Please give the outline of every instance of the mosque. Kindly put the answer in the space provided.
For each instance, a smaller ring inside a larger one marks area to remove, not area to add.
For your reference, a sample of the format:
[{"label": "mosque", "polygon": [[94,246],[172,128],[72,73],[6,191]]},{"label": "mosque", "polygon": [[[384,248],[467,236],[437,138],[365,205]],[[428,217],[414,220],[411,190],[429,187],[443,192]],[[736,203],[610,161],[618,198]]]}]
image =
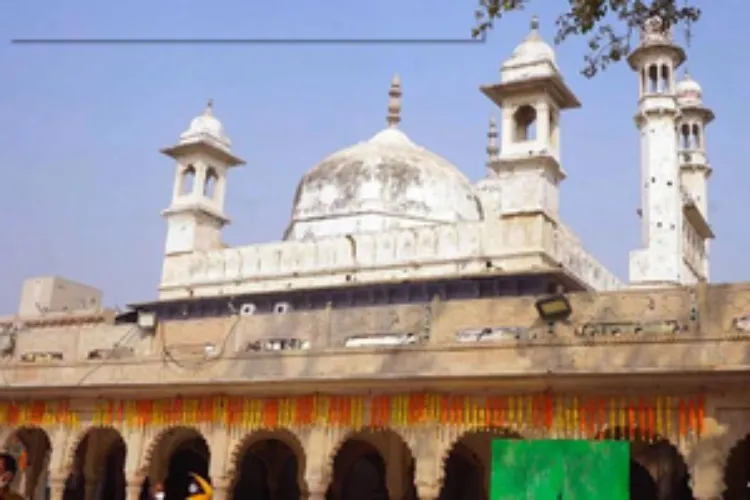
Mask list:
[{"label": "mosque", "polygon": [[566,176],[560,156],[560,112],[579,107],[534,19],[530,32],[501,67],[500,80],[480,89],[500,110],[500,124],[489,123],[486,177],[473,184],[456,166],[411,140],[400,123],[401,85],[396,77],[390,87],[386,128],[367,140],[334,153],[307,172],[297,187],[291,220],[280,242],[230,248],[221,242],[231,169],[243,166],[210,103],[165,154],[174,161],[175,178],[169,207],[162,213],[168,227],[158,299],[121,313],[103,308],[100,290],[58,277],[33,278],[24,283],[18,314],[0,318],[1,393],[0,441],[21,463],[16,485],[32,500],[147,500],[156,484],[163,484],[169,499],[184,499],[188,471],[211,480],[215,499],[300,500],[488,500],[493,440],[621,440],[631,443],[630,498],[641,500],[736,500],[750,498],[750,402],[746,375],[750,369],[750,285],[709,285],[708,163],[704,131],[715,115],[702,102],[701,88],[691,77],[675,78],[686,54],[658,18],[644,24],[639,43],[628,59],[638,91],[636,123],[640,138],[642,247],[631,252],[629,278],[623,283],[591,255],[560,218],[560,186]]}]

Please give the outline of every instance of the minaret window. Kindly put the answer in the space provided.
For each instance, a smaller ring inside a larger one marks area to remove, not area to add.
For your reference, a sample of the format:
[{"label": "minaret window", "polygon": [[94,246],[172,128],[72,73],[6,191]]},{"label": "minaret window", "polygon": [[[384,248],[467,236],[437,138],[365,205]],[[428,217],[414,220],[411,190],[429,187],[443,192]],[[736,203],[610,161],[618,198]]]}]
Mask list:
[{"label": "minaret window", "polygon": [[194,185],[196,174],[196,170],[192,165],[188,165],[183,171],[181,175],[180,192],[183,195],[187,195],[192,193]]},{"label": "minaret window", "polygon": [[655,64],[648,67],[648,72],[647,79],[648,77],[647,86],[647,93],[657,93],[659,90],[659,75],[658,68]]},{"label": "minaret window", "polygon": [[701,135],[700,126],[697,124],[686,124],[681,125],[680,134],[680,145],[682,149],[697,149],[701,148]]},{"label": "minaret window", "polygon": [[690,125],[684,123],[681,128],[681,142],[680,144],[682,149],[689,149],[691,146],[691,142],[692,138]]},{"label": "minaret window", "polygon": [[659,86],[659,93],[666,93],[671,91],[671,82],[670,71],[669,67],[665,63],[661,67]]},{"label": "minaret window", "polygon": [[218,176],[214,168],[209,167],[206,172],[206,176],[205,180],[203,193],[205,197],[212,198],[214,197],[216,184]]},{"label": "minaret window", "polygon": [[702,138],[700,128],[698,124],[693,124],[692,128],[693,146],[693,147],[697,149],[702,147]]},{"label": "minaret window", "polygon": [[537,114],[535,109],[529,105],[523,105],[516,110],[513,116],[515,129],[515,140],[518,142],[536,140],[536,126]]}]

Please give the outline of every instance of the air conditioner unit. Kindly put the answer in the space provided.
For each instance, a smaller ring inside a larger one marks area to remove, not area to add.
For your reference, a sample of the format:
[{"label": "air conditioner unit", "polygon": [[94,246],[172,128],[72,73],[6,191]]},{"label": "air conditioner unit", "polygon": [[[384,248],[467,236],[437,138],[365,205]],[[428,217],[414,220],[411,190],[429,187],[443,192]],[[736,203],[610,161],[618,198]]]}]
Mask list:
[{"label": "air conditioner unit", "polygon": [[240,315],[243,316],[251,316],[255,314],[257,310],[256,304],[252,303],[245,303],[241,305],[240,310]]},{"label": "air conditioner unit", "polygon": [[286,302],[279,302],[274,305],[274,313],[277,314],[285,314],[292,311],[292,307],[290,303]]},{"label": "air conditioner unit", "polygon": [[138,311],[137,318],[137,324],[139,328],[145,331],[153,331],[156,329],[157,319],[156,314],[152,312],[144,311]]}]

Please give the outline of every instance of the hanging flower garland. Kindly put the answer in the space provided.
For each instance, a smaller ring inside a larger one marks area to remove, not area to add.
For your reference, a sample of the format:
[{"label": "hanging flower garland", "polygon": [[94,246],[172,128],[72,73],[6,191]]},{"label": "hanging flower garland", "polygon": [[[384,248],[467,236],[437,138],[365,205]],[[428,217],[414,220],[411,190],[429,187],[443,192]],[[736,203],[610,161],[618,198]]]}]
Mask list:
[{"label": "hanging flower garland", "polygon": [[[618,438],[654,440],[662,436],[671,436],[675,427],[680,436],[696,436],[701,435],[705,413],[703,396],[673,398],[669,397],[640,397],[537,394],[494,396],[445,395],[424,393],[364,397],[315,395],[275,398],[209,397],[154,400],[101,400],[96,403],[92,417],[93,425],[125,427],[210,424],[251,429],[317,426],[340,428],[402,428],[429,425],[480,429],[503,428],[522,432],[530,430],[552,437],[594,439],[614,437],[610,431],[615,428],[627,434]],[[31,401],[27,402],[0,402],[0,424],[13,426],[24,425],[77,425],[80,419],[78,413],[71,410],[68,401],[47,402]]]}]

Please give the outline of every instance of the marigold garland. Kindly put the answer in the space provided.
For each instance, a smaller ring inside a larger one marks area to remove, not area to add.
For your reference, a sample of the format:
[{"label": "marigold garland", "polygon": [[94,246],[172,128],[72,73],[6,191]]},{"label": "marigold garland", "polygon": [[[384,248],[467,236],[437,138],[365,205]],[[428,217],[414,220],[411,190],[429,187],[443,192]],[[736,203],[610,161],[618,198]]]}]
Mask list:
[{"label": "marigold garland", "polygon": [[[703,396],[681,398],[659,397],[642,397],[638,398],[540,394],[520,396],[475,396],[416,393],[367,397],[312,395],[278,398],[206,397],[157,400],[101,400],[95,405],[92,424],[120,427],[213,424],[249,428],[273,428],[314,426],[365,428],[408,427],[435,424],[451,427],[534,429],[556,437],[603,438],[612,437],[606,430],[620,427],[627,435],[622,438],[653,440],[665,435],[669,436],[676,426],[680,436],[701,435],[705,413]],[[79,413],[71,409],[68,401],[28,401],[24,402],[0,402],[0,425],[76,426],[81,419]],[[677,418],[673,418],[673,409],[677,410]]]}]

